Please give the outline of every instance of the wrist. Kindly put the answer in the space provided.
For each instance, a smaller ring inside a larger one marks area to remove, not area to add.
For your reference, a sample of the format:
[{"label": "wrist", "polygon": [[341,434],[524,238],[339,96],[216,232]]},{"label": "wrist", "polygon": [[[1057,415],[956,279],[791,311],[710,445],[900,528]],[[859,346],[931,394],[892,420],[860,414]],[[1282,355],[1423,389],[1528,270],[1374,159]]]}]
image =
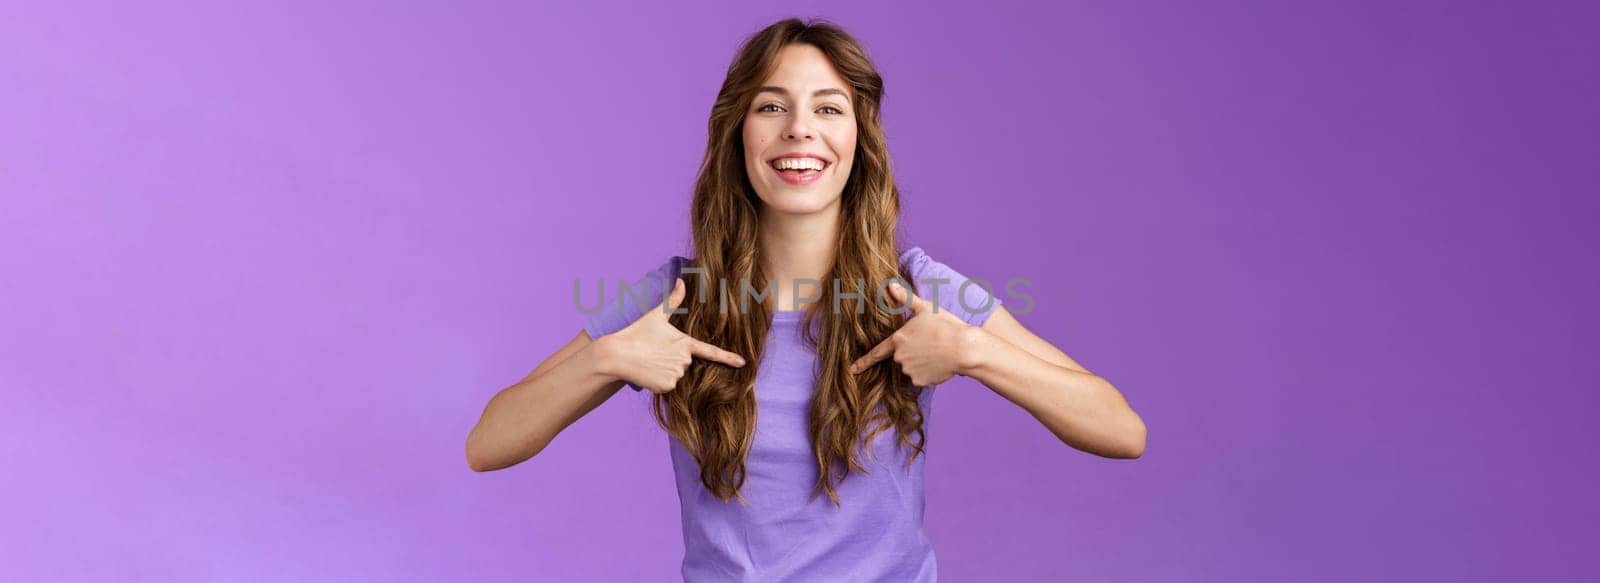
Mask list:
[{"label": "wrist", "polygon": [[622,340],[615,333],[602,336],[591,343],[588,347],[594,371],[608,380],[621,380],[622,365],[620,361],[626,351],[621,349]]},{"label": "wrist", "polygon": [[968,325],[963,331],[959,343],[959,348],[957,358],[957,374],[970,377],[975,375],[991,362],[991,356],[993,351],[995,338],[986,330],[980,327]]}]

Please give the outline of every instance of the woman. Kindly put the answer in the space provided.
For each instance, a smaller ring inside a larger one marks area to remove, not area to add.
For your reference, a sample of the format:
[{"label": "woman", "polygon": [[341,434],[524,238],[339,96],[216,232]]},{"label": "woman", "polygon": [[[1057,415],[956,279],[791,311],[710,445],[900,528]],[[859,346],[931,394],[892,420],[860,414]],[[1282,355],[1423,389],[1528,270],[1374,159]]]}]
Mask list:
[{"label": "woman", "polygon": [[477,472],[510,467],[534,456],[562,430],[626,386],[652,392],[654,415],[668,433],[684,523],[685,580],[930,581],[936,578],[934,553],[922,529],[924,444],[933,387],[957,374],[971,377],[1028,411],[1071,447],[1106,457],[1137,458],[1144,449],[1145,426],[1116,388],[1022,326],[991,294],[916,247],[900,250],[894,237],[900,206],[879,117],[883,83],[859,44],[834,24],[788,19],[752,36],[732,63],[710,116],[708,145],[691,208],[695,258],[672,257],[645,278],[650,294],[644,303],[620,294],[589,319],[582,331],[518,383],[493,396],[467,441],[468,464]]}]

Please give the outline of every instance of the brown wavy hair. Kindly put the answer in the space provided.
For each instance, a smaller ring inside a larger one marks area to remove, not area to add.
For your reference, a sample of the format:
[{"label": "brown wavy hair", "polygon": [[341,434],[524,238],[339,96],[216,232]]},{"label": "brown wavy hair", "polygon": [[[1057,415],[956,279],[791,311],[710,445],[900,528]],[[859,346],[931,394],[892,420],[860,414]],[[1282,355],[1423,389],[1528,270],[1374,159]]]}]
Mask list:
[{"label": "brown wavy hair", "polygon": [[763,302],[751,301],[741,310],[741,281],[763,291],[769,284],[759,262],[758,212],[762,204],[749,180],[744,159],[741,126],[762,82],[777,68],[781,49],[796,42],[818,47],[852,89],[858,136],[852,167],[842,193],[840,229],[833,265],[822,282],[839,282],[839,299],[831,283],[821,285],[822,298],[809,306],[802,319],[805,340],[816,347],[815,393],[809,408],[809,432],[819,475],[812,496],[825,493],[836,506],[840,503],[836,488],[850,473],[867,471],[856,454],[878,434],[893,427],[900,447],[908,448],[907,467],[925,450],[924,416],[917,398],[920,391],[890,358],[855,376],[847,366],[905,323],[905,315],[875,308],[878,286],[896,277],[915,290],[907,266],[901,264],[895,235],[901,205],[879,116],[884,83],[859,42],[837,25],[817,18],[806,23],[793,18],[776,22],[749,38],[733,60],[711,111],[707,146],[695,186],[691,214],[696,267],[705,273],[685,275],[687,313],[672,315],[671,322],[689,335],[743,355],[750,364],[739,369],[696,359],[673,391],[654,395],[651,407],[658,422],[696,458],[705,487],[724,502],[737,496],[746,476],[745,461],[752,444],[757,412],[754,383],[771,317]]}]

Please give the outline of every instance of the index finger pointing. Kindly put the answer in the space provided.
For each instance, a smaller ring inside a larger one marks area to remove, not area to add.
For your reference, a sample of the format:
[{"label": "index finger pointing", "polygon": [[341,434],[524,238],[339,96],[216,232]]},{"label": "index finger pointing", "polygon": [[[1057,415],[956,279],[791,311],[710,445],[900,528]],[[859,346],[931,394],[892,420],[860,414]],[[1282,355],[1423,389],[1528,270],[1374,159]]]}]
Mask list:
[{"label": "index finger pointing", "polygon": [[893,337],[885,339],[877,345],[870,351],[851,365],[849,370],[854,373],[858,373],[879,362],[893,353],[894,348],[893,341]]},{"label": "index finger pointing", "polygon": [[742,367],[746,361],[739,355],[693,338],[689,338],[691,354],[698,358],[719,362],[735,367]]}]

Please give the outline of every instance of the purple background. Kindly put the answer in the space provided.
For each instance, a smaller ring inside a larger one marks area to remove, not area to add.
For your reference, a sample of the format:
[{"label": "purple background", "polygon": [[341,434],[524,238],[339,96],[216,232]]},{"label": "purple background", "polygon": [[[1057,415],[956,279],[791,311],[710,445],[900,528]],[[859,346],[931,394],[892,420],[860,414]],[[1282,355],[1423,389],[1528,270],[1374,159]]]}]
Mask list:
[{"label": "purple background", "polygon": [[[0,22],[0,580],[672,580],[682,550],[665,438],[649,418],[644,397],[623,393],[568,430],[538,459],[503,472],[476,475],[464,465],[463,440],[486,401],[578,331],[572,279],[636,277],[687,245],[686,205],[714,93],[740,40],[789,11],[737,2],[566,7],[322,1],[215,7],[183,3],[6,3]],[[1121,388],[1151,428],[1145,458],[1102,460],[1065,447],[1022,410],[966,379],[940,388],[928,475],[927,523],[945,580],[1218,581],[1594,581],[1596,358],[1596,185],[1596,9],[1525,3],[1053,3],[895,8],[832,1],[797,15],[833,17],[864,41],[888,81],[885,123],[905,201],[905,239],[970,276],[1032,278],[1036,309],[1021,320]]]}]

